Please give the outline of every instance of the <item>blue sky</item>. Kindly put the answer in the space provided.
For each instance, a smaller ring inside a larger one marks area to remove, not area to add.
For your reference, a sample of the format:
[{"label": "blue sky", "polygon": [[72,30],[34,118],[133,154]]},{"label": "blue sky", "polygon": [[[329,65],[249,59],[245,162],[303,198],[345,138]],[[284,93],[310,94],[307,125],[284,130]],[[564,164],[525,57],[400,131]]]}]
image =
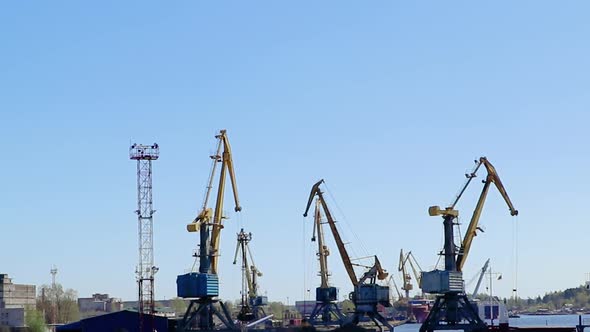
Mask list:
[{"label": "blue sky", "polygon": [[[425,270],[434,266],[442,239],[442,221],[428,216],[427,206],[451,202],[474,158],[485,155],[494,163],[520,216],[513,219],[495,188],[490,193],[481,221],[487,232],[476,238],[464,272],[467,281],[489,257],[494,270],[504,275],[493,287],[500,296],[511,296],[518,256],[518,295],[525,297],[580,285],[586,280],[586,241],[590,230],[585,204],[590,198],[586,177],[590,162],[586,152],[590,73],[588,3],[580,1],[406,2],[376,1],[362,4],[350,1],[296,2],[179,2],[162,4],[154,1],[83,3],[65,0],[60,2],[16,2],[0,4],[0,137],[3,142],[0,170],[0,214],[3,220],[0,265],[18,283],[48,284],[51,264],[59,267],[58,281],[85,296],[101,291],[132,301],[136,293],[134,270],[137,259],[135,164],[127,158],[130,143],[159,143],[162,157],[154,165],[155,236],[158,298],[175,297],[175,277],[190,267],[197,236],[184,231],[202,203],[216,131],[226,127],[233,149],[243,213],[235,215],[227,204],[229,218],[222,235],[220,270],[223,299],[239,299],[240,269],[232,264],[236,233],[243,227],[255,234],[251,246],[263,276],[259,283],[271,300],[301,299],[319,283],[309,220],[301,217],[311,185],[320,178],[326,179],[333,208],[352,252],[376,254],[391,272],[396,272],[399,249],[412,250]],[[329,267],[343,298],[351,290],[333,244]],[[482,185],[476,181],[458,206],[466,224]]]}]

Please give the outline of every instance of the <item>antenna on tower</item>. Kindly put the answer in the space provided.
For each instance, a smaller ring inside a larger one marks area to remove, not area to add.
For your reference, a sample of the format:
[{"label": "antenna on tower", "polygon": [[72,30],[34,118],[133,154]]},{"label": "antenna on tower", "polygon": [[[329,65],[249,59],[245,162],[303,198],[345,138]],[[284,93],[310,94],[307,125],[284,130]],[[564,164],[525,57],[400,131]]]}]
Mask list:
[{"label": "antenna on tower", "polygon": [[[153,213],[154,213],[152,197],[152,160],[157,160],[159,157],[159,145],[155,143],[151,145],[134,144],[130,146],[129,152],[130,160],[137,160],[137,205],[138,225],[139,263],[136,269],[139,293],[138,305],[139,317],[139,332],[151,331],[155,331],[154,320],[155,309],[154,294],[154,276],[158,269],[154,264],[153,243]],[[147,322],[145,319],[145,314],[149,314]]]},{"label": "antenna on tower", "polygon": [[55,288],[56,286],[56,277],[58,270],[56,266],[54,265],[53,265],[50,271],[50,273],[52,276],[52,287]]}]

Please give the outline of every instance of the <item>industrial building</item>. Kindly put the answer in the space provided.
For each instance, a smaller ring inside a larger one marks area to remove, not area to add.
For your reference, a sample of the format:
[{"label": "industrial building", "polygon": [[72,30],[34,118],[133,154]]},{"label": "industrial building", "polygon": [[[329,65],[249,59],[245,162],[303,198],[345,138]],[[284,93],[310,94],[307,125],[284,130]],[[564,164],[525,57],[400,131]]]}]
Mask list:
[{"label": "industrial building", "polygon": [[13,284],[12,281],[7,274],[0,274],[0,326],[21,327],[25,326],[25,315],[27,307],[35,307],[36,303],[36,286],[32,285],[27,285]]},{"label": "industrial building", "polygon": [[119,311],[123,309],[122,302],[120,298],[109,297],[109,294],[101,294],[97,293],[88,298],[78,298],[78,305],[80,313],[103,313],[114,312]]},{"label": "industrial building", "polygon": [[[139,332],[140,328],[139,321],[140,317],[139,313],[135,311],[124,310],[118,312],[110,313],[94,317],[83,319],[80,321],[69,324],[58,326],[56,330],[58,332],[93,332],[116,331]],[[159,332],[165,332],[170,331],[169,326],[169,321],[167,318],[158,316],[153,316],[153,329]],[[152,317],[144,314],[143,318],[150,321]]]}]

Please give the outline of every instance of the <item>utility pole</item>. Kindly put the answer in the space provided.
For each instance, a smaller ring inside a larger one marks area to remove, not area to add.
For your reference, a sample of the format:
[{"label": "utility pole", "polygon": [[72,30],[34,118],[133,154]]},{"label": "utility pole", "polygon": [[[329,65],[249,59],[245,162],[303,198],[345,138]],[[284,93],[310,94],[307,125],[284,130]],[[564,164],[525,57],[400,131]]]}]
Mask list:
[{"label": "utility pole", "polygon": [[[155,331],[154,318],[155,311],[154,292],[154,276],[158,269],[154,264],[153,231],[153,213],[154,213],[152,197],[152,160],[157,160],[159,157],[159,145],[155,143],[151,145],[132,144],[129,151],[130,160],[137,160],[137,207],[138,225],[139,263],[136,270],[138,286],[138,294],[139,332],[151,332]],[[146,313],[148,316],[146,320]]]},{"label": "utility pole", "polygon": [[[490,267],[488,272],[489,276],[489,280],[490,284],[489,288],[490,294],[489,293],[490,310],[490,325],[493,326],[494,318],[494,307],[493,288],[492,289],[493,282],[493,276],[497,276],[497,280],[500,280],[502,277],[501,273],[497,272],[492,272],[492,268]],[[498,316],[500,313],[500,309],[499,300],[498,303]]]},{"label": "utility pole", "polygon": [[54,292],[55,300],[55,305],[54,310],[52,310],[53,315],[52,319],[54,324],[57,324],[59,315],[58,316],[59,304],[59,295],[57,289],[56,281],[56,277],[58,270],[56,266],[55,265],[51,267],[50,273],[52,276],[52,291]]}]

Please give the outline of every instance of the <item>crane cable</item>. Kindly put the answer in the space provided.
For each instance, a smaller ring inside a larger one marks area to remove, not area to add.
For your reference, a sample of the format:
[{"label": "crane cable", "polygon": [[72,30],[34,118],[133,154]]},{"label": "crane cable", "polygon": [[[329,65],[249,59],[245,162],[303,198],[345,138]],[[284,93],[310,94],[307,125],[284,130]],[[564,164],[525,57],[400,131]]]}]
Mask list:
[{"label": "crane cable", "polygon": [[512,233],[513,237],[513,260],[514,266],[513,265],[514,272],[513,285],[512,294],[516,305],[518,298],[518,254],[518,215],[513,216],[513,229]]},{"label": "crane cable", "polygon": [[358,234],[353,230],[352,226],[344,214],[343,210],[335,199],[330,190],[326,182],[324,180],[324,186],[331,199],[345,223],[349,231],[353,236],[359,244],[361,251],[361,256],[356,252],[354,247],[349,247],[353,253],[355,257],[372,257],[372,255],[369,255],[367,248],[358,236]]},{"label": "crane cable", "polygon": [[306,291],[307,287],[307,270],[306,268],[308,263],[308,259],[306,241],[306,218],[302,216],[302,245],[303,253],[302,251],[303,266],[302,270],[303,278],[303,287],[302,291],[303,293],[303,297],[301,297],[305,300]]}]

